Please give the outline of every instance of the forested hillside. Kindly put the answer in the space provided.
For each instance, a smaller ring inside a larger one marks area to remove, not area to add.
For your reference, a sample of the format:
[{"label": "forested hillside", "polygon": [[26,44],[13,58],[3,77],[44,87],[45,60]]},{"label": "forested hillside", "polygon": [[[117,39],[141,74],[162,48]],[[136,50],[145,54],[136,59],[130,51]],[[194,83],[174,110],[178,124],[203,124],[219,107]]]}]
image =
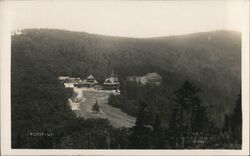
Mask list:
[{"label": "forested hillside", "polygon": [[[45,29],[29,29],[23,30],[23,34],[12,37],[12,69],[11,81],[12,97],[12,131],[23,125],[28,127],[23,132],[11,133],[16,137],[20,137],[30,129],[33,123],[46,122],[41,120],[52,120],[47,122],[52,125],[41,125],[41,129],[54,129],[57,124],[62,125],[64,121],[66,122],[75,118],[66,104],[67,99],[63,89],[57,81],[57,76],[68,76],[85,78],[88,74],[93,74],[101,84],[104,80],[105,76],[113,70],[117,74],[121,84],[122,95],[119,97],[111,97],[109,101],[111,105],[115,106],[132,115],[136,116],[140,110],[140,99],[143,97],[149,107],[155,113],[152,118],[157,119],[157,112],[162,117],[165,125],[169,128],[173,113],[172,108],[173,100],[175,96],[174,92],[180,88],[185,81],[189,81],[202,90],[199,93],[202,106],[206,107],[209,120],[222,130],[223,127],[225,114],[231,114],[235,107],[237,97],[240,93],[241,87],[241,34],[237,32],[227,31],[218,31],[192,34],[188,35],[152,38],[143,39],[114,37],[90,34],[81,32],[73,32],[61,30]],[[125,81],[127,76],[141,76],[151,72],[158,72],[162,77],[162,85],[158,87],[147,87]],[[17,141],[13,143],[17,147],[29,147],[22,144]],[[54,142],[55,146],[64,147],[63,142]],[[80,135],[77,131],[75,138]],[[27,145],[31,140],[27,140]]]},{"label": "forested hillside", "polygon": [[73,111],[70,108],[67,102],[70,95],[64,88],[64,85],[57,80],[57,76],[42,64],[30,58],[25,49],[31,45],[25,44],[18,46],[14,42],[12,45],[12,55],[11,62],[12,60],[11,79],[11,147],[14,149],[18,148],[25,149],[59,149],[63,148],[68,149],[104,149],[108,147],[105,143],[107,134],[112,133],[109,148],[117,148],[117,140],[119,140],[119,148],[127,148],[126,129],[114,129],[106,119],[91,119],[77,118]]},{"label": "forested hillside", "polygon": [[139,76],[149,72],[158,72],[164,78],[164,82],[168,87],[170,93],[179,87],[184,80],[190,80],[204,90],[202,99],[205,105],[214,105],[214,109],[210,111],[218,118],[223,118],[223,112],[229,112],[232,110],[236,96],[240,93],[241,75],[241,36],[239,32],[219,31],[178,36],[142,39],[112,37],[83,33],[58,30],[44,29],[39,30],[35,29],[33,30],[25,30],[23,35],[17,36],[12,39],[13,46],[18,48],[19,52],[25,46],[27,47],[23,54],[53,73],[57,76],[60,75],[67,75],[85,77],[91,73],[98,79],[98,82],[103,82],[105,75],[113,70],[116,72],[121,80],[130,75],[135,75]]}]

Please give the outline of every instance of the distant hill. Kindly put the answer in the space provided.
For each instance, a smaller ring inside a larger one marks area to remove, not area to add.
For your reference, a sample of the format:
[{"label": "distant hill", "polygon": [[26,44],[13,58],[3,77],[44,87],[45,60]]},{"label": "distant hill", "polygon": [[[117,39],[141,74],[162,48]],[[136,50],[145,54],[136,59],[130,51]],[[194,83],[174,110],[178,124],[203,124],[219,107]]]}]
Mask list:
[{"label": "distant hill", "polygon": [[33,61],[31,65],[38,64],[55,75],[53,77],[62,76],[70,76],[86,78],[87,75],[92,74],[96,77],[98,82],[103,82],[106,75],[113,70],[118,76],[121,83],[128,76],[141,76],[151,72],[158,72],[163,78],[163,83],[169,87],[169,93],[171,93],[179,87],[183,81],[190,80],[203,90],[202,99],[204,105],[212,106],[210,110],[210,116],[220,125],[224,117],[224,113],[230,113],[235,105],[235,101],[241,89],[241,35],[239,32],[227,31],[218,31],[198,33],[188,35],[150,38],[142,39],[118,37],[114,37],[84,33],[85,32],[75,32],[51,29],[25,29],[22,34],[12,37],[12,68],[18,77],[18,72],[15,68],[22,65],[21,56]]}]

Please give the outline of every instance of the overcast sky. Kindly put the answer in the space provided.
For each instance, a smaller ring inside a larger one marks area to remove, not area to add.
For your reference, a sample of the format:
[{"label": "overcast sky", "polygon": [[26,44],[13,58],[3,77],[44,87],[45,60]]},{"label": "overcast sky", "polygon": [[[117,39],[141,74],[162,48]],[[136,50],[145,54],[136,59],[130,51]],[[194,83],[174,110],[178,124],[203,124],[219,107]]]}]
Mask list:
[{"label": "overcast sky", "polygon": [[12,29],[33,28],[54,28],[78,31],[82,31],[90,33],[118,36],[133,37],[141,37],[139,38],[162,36],[185,34],[199,32],[224,29],[229,30],[241,31],[241,9],[245,2],[239,1],[201,1],[190,1],[186,2],[182,1],[109,1],[102,2],[100,1],[68,2],[64,1],[59,3],[54,1],[41,2],[23,1],[18,3],[16,2],[10,2],[5,5],[9,10],[12,24]]}]

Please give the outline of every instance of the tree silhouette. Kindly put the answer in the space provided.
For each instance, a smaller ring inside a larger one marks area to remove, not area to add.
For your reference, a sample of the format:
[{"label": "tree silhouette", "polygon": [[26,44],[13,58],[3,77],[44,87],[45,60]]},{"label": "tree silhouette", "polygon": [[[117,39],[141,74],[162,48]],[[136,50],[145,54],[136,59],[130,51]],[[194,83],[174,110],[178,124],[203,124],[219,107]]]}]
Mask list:
[{"label": "tree silhouette", "polygon": [[92,108],[93,112],[96,113],[100,112],[100,108],[98,104],[97,99],[96,101]]},{"label": "tree silhouette", "polygon": [[164,128],[162,126],[162,121],[159,114],[157,114],[156,117],[153,127],[153,145],[154,147],[152,148],[157,149],[162,149],[166,148],[166,147],[165,143],[166,145],[165,139]]},{"label": "tree silhouette", "polygon": [[137,116],[136,123],[132,130],[132,133],[130,137],[130,148],[139,149],[148,149],[152,148],[152,142],[151,137],[153,128],[152,125],[152,116],[145,102],[140,101],[140,108]]},{"label": "tree silhouette", "polygon": [[183,148],[184,146],[185,137],[187,138],[191,134],[193,130],[196,131],[202,128],[202,122],[205,118],[201,112],[204,113],[205,111],[203,107],[201,107],[201,101],[197,94],[201,91],[200,89],[196,87],[193,83],[186,81],[185,81],[180,89],[179,89],[174,92],[175,96],[174,98],[173,113],[175,116],[172,117],[172,121],[176,123],[171,122],[171,126],[175,128],[173,131],[175,137],[176,135],[175,142],[181,142]]},{"label": "tree silhouette", "polygon": [[201,105],[201,101],[197,101],[193,107],[192,110],[191,124],[192,132],[198,132],[198,133],[202,131],[207,125],[208,127],[209,121],[209,120],[207,116],[206,107]]},{"label": "tree silhouette", "polygon": [[236,102],[236,105],[233,111],[232,118],[231,116],[232,121],[231,125],[233,126],[231,128],[235,142],[241,144],[242,142],[242,108],[241,93],[240,95],[239,93],[238,98]]}]

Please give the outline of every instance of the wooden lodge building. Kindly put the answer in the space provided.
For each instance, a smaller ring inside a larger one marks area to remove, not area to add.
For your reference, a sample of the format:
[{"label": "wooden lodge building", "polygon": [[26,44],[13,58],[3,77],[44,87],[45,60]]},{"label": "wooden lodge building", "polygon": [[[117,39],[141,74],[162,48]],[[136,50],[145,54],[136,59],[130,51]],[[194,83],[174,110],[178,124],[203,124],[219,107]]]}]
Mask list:
[{"label": "wooden lodge building", "polygon": [[103,89],[108,90],[118,90],[120,86],[120,84],[117,77],[114,77],[116,76],[112,73],[114,72],[112,72],[111,76],[105,79],[105,80],[103,84]]},{"label": "wooden lodge building", "polygon": [[94,76],[90,74],[83,82],[75,84],[76,87],[89,87],[87,88],[96,87],[94,86],[98,84],[97,80],[93,77]]}]

